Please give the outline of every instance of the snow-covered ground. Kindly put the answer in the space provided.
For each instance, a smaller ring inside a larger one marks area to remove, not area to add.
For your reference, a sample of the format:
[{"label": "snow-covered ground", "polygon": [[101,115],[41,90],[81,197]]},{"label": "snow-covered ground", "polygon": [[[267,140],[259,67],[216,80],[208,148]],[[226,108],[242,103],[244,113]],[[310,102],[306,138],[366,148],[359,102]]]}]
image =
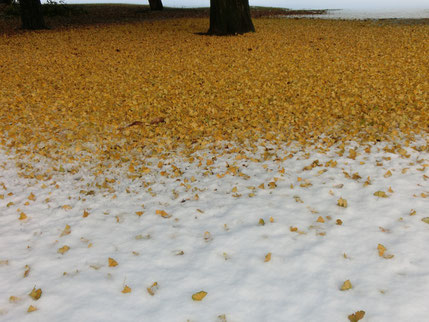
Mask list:
[{"label": "snow-covered ground", "polygon": [[[261,143],[257,149],[240,151],[225,143],[219,149],[228,152],[213,159],[210,150],[202,151],[190,158],[171,157],[163,160],[153,159],[140,178],[130,176],[129,167],[106,170],[96,176],[90,165],[82,166],[77,173],[68,172],[68,164],[46,181],[23,177],[12,153],[0,152],[0,321],[347,321],[350,314],[362,310],[366,313],[362,321],[426,321],[429,314],[429,260],[427,248],[429,244],[428,201],[429,190],[427,137],[421,137],[415,142],[396,147],[387,143],[325,147],[321,144],[306,150],[292,145],[277,151]],[[200,301],[194,301],[192,296],[202,290],[208,294]],[[33,166],[44,168],[44,162]]]}]

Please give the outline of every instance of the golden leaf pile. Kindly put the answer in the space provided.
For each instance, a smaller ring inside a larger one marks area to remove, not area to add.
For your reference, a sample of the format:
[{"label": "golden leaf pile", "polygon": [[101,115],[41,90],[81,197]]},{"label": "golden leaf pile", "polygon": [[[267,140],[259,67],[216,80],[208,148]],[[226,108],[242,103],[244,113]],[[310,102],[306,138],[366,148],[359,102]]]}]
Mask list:
[{"label": "golden leaf pile", "polygon": [[[230,38],[196,35],[208,27],[207,19],[174,19],[132,24],[109,25],[19,34],[0,38],[1,58],[0,84],[8,84],[0,88],[0,145],[33,159],[45,157],[52,161],[52,172],[75,173],[78,169],[74,162],[87,160],[88,154],[97,161],[127,162],[130,175],[141,175],[150,171],[141,160],[147,156],[178,152],[188,154],[220,140],[235,142],[240,145],[264,138],[276,143],[296,141],[304,145],[312,144],[324,134],[324,144],[328,147],[339,141],[355,140],[361,142],[384,140],[395,141],[401,134],[412,140],[414,134],[428,131],[429,55],[428,30],[425,25],[403,26],[376,25],[368,21],[331,21],[280,19],[255,19],[257,32]],[[46,180],[53,174],[42,172],[27,165],[22,166],[22,172],[28,177]],[[393,150],[406,157],[407,151],[396,145]],[[349,150],[349,158],[357,158],[356,150]],[[215,161],[207,160],[203,164],[210,167]],[[269,188],[275,188],[276,183],[270,183]]]}]

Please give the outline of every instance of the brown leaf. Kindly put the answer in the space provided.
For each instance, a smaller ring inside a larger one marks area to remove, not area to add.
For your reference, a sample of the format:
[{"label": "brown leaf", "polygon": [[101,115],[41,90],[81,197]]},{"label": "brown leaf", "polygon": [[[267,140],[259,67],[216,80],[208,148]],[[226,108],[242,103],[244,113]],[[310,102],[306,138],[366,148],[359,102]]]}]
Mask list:
[{"label": "brown leaf", "polygon": [[34,300],[39,300],[42,295],[42,291],[39,287],[39,289],[37,289],[34,287],[32,291],[29,294],[30,297]]},{"label": "brown leaf", "polygon": [[358,311],[348,316],[348,318],[350,321],[351,322],[357,322],[361,320],[365,315],[365,311],[361,311],[363,310],[359,311]]}]

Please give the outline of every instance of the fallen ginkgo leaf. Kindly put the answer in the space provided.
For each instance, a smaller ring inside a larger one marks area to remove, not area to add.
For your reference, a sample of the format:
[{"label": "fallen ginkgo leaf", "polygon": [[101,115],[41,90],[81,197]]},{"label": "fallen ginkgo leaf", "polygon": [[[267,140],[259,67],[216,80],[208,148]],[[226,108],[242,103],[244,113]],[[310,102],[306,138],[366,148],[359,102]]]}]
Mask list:
[{"label": "fallen ginkgo leaf", "polygon": [[118,265],[118,262],[112,258],[109,257],[108,260],[108,266],[110,267],[114,267]]},{"label": "fallen ginkgo leaf", "polygon": [[340,289],[341,291],[345,291],[348,290],[352,288],[352,284],[351,284],[350,280],[346,280],[343,284]]},{"label": "fallen ginkgo leaf", "polygon": [[34,300],[39,300],[42,295],[42,291],[39,287],[39,289],[37,289],[34,287],[32,291],[29,294],[30,297]]},{"label": "fallen ginkgo leaf", "polygon": [[169,218],[172,216],[163,210],[156,210],[156,214],[159,215],[164,218]]},{"label": "fallen ginkgo leaf", "polygon": [[363,310],[359,311],[358,311],[348,316],[348,318],[350,321],[351,322],[357,322],[361,320],[365,315],[365,311],[361,311]]},{"label": "fallen ginkgo leaf", "polygon": [[57,252],[61,254],[63,254],[67,252],[68,250],[69,252],[70,247],[66,245],[64,246],[60,248],[59,248]]},{"label": "fallen ginkgo leaf", "polygon": [[125,294],[127,293],[131,293],[131,288],[128,286],[126,284],[121,292]]},{"label": "fallen ginkgo leaf", "polygon": [[195,301],[201,301],[207,294],[207,292],[203,291],[199,291],[201,292],[198,292],[192,295],[192,299]]}]

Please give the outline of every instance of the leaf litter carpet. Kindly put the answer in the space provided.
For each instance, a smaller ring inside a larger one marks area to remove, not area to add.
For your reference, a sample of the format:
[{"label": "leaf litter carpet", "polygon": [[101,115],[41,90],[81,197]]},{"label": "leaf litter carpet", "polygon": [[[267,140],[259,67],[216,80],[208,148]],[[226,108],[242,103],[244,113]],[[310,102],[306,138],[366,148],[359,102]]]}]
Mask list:
[{"label": "leaf litter carpet", "polygon": [[96,26],[18,34],[1,38],[0,111],[1,150],[0,163],[0,319],[7,321],[140,321],[424,321],[429,313],[425,300],[429,295],[429,261],[425,245],[429,244],[428,183],[428,131],[429,59],[429,28],[425,25],[375,25],[367,21],[343,21],[256,19],[257,33],[225,38],[196,35],[206,30],[206,19],[174,19],[162,21]]}]

